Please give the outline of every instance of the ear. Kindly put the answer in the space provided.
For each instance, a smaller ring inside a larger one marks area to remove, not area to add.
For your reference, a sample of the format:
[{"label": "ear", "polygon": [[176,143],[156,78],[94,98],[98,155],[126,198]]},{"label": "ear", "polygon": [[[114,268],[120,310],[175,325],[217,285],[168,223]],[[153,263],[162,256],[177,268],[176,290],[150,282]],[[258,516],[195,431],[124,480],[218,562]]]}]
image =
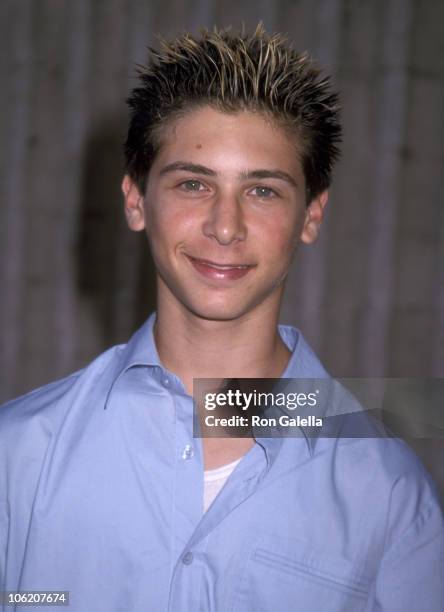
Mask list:
[{"label": "ear", "polygon": [[304,224],[301,235],[301,241],[306,244],[311,244],[318,238],[326,204],[328,200],[328,191],[324,191],[314,198],[312,200],[308,206],[306,212]]},{"label": "ear", "polygon": [[121,185],[124,198],[124,207],[127,223],[130,229],[134,231],[142,231],[145,227],[145,220],[144,199],[134,181],[127,175],[125,175]]}]

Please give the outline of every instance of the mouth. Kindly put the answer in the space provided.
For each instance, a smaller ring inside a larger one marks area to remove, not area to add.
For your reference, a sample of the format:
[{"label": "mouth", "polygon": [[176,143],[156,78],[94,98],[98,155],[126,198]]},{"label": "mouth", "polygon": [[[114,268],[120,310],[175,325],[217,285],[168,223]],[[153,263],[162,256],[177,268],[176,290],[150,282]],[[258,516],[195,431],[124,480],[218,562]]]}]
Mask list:
[{"label": "mouth", "polygon": [[186,255],[196,271],[204,277],[215,280],[235,280],[243,277],[251,271],[256,265],[237,263],[222,263],[193,257],[189,255]]}]

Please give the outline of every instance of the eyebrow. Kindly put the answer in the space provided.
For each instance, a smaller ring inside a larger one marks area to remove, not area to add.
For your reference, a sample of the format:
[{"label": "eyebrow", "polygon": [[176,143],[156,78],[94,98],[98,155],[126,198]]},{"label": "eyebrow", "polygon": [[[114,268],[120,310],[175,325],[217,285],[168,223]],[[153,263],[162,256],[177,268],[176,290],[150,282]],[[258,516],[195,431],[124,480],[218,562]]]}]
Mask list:
[{"label": "eyebrow", "polygon": [[[244,171],[240,173],[240,178],[244,180],[253,179],[280,179],[292,185],[293,187],[298,188],[298,184],[294,178],[289,174],[283,171],[276,169],[257,169],[250,171]],[[176,171],[184,171],[207,176],[217,176],[217,173],[213,170],[203,165],[179,161],[167,165],[161,169],[160,176]]]},{"label": "eyebrow", "polygon": [[276,178],[284,181],[290,184],[297,189],[298,185],[296,181],[290,174],[283,171],[275,169],[257,169],[257,170],[242,172],[241,174],[241,178],[246,179],[250,179],[252,178],[257,179]]},{"label": "eyebrow", "polygon": [[207,176],[216,176],[216,172],[202,165],[184,162],[178,161],[167,165],[160,170],[160,176],[175,171],[180,170],[197,174],[201,174]]}]

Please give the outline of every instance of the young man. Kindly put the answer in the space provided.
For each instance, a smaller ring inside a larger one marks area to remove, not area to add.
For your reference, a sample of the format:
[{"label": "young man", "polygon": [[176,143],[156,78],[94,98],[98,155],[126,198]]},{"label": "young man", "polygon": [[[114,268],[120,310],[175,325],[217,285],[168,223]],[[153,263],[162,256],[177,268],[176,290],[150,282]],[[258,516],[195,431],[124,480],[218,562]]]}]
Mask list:
[{"label": "young man", "polygon": [[193,378],[329,378],[299,332],[277,324],[285,278],[298,243],[314,243],[321,224],[340,133],[336,97],[305,55],[297,55],[280,36],[268,37],[260,27],[252,36],[205,32],[199,39],[186,35],[164,46],[141,72],[140,83],[129,98],[132,115],[125,151],[127,172],[122,183],[129,228],[146,231],[157,271],[158,309],[126,345],[110,349],[82,371],[13,402],[0,410],[0,589],[11,591],[70,591],[70,607],[77,612],[150,611],[383,611],[442,611],[444,555],[442,516],[432,485],[415,457],[398,440],[255,437],[193,438]]}]

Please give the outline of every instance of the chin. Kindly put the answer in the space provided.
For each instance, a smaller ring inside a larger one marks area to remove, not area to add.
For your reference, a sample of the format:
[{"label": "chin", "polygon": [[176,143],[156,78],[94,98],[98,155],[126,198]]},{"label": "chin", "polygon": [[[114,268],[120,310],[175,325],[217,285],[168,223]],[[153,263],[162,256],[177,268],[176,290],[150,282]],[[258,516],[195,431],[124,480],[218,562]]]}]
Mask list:
[{"label": "chin", "polygon": [[189,287],[178,290],[178,286],[168,285],[170,296],[188,313],[202,320],[226,322],[243,319],[265,304],[270,300],[274,302],[275,298],[279,302],[282,291],[282,282],[262,287],[262,291],[219,291],[204,289],[197,287],[192,292]]},{"label": "chin", "polygon": [[230,321],[239,320],[251,313],[266,300],[262,297],[256,296],[257,300],[247,299],[242,299],[234,300],[226,296],[227,299],[210,301],[206,295],[207,299],[198,300],[194,299],[186,300],[182,302],[189,312],[198,317],[204,320],[213,321]]},{"label": "chin", "polygon": [[204,320],[213,321],[232,321],[240,318],[248,312],[248,310],[230,308],[213,307],[205,306],[207,307],[200,307],[196,308],[190,307],[188,309],[192,314]]}]

